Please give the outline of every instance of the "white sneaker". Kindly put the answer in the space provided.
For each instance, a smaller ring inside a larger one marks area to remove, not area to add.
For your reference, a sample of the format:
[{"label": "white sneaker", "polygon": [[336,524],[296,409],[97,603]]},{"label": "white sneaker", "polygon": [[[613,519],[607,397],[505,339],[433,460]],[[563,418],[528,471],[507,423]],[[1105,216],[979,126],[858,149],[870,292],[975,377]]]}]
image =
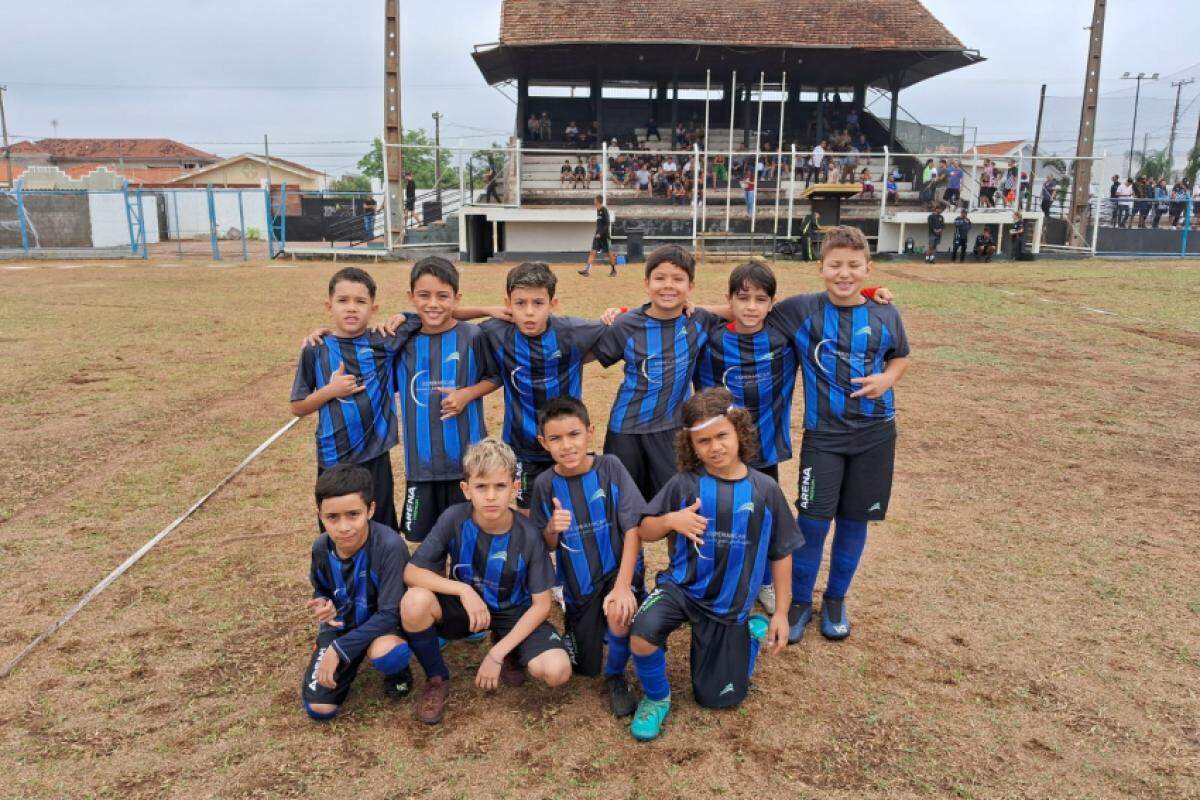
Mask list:
[{"label": "white sneaker", "polygon": [[763,585],[758,594],[758,600],[768,615],[774,615],[776,607],[776,593],[773,585]]},{"label": "white sneaker", "polygon": [[565,613],[565,601],[563,593],[563,587],[558,585],[552,587],[552,598],[562,609]]}]

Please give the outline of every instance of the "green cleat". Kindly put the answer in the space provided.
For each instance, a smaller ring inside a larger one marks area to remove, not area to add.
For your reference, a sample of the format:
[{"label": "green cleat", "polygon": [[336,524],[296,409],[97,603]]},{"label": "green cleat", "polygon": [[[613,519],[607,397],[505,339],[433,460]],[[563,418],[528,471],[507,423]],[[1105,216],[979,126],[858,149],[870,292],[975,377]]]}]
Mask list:
[{"label": "green cleat", "polygon": [[670,700],[669,695],[666,699],[657,701],[649,698],[643,698],[639,703],[630,728],[633,737],[639,741],[652,741],[659,736],[663,724],[670,711]]}]

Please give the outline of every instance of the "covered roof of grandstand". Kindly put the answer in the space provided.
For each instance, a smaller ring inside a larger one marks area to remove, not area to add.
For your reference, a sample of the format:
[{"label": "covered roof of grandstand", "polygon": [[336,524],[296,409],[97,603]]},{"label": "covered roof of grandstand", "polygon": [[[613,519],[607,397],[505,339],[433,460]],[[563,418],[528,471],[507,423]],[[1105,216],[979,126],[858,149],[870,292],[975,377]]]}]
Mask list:
[{"label": "covered roof of grandstand", "polygon": [[888,75],[899,71],[902,87],[981,60],[977,52],[969,50],[917,0],[727,0],[718,4],[697,3],[692,0],[628,0],[616,4],[608,0],[503,0],[499,42],[475,47],[474,59],[490,84],[526,75],[532,80],[587,78],[600,66],[607,80],[661,80],[674,69],[682,82],[702,82],[710,68],[716,81],[720,73],[737,69],[742,76],[765,70],[771,75],[785,70],[806,83],[862,82],[884,86]]}]

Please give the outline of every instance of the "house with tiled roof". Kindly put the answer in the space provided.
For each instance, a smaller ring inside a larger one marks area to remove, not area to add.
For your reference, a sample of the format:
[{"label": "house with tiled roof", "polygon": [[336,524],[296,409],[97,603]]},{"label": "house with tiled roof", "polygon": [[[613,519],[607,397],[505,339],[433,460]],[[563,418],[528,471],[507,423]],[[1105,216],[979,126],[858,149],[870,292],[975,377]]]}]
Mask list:
[{"label": "house with tiled roof", "polygon": [[66,179],[80,180],[98,172],[140,184],[163,183],[183,173],[219,162],[221,157],[173,140],[160,138],[145,139],[131,138],[46,138],[41,140],[16,142],[11,148],[13,180],[20,179],[27,169],[34,167],[41,177],[61,173]]},{"label": "house with tiled roof", "polygon": [[325,174],[295,162],[271,156],[269,164],[263,155],[251,153],[242,154],[176,176],[167,182],[171,188],[212,186],[219,187],[257,187],[266,185],[269,173],[271,185],[277,187],[286,182],[289,188],[310,191],[322,190],[326,188]]}]

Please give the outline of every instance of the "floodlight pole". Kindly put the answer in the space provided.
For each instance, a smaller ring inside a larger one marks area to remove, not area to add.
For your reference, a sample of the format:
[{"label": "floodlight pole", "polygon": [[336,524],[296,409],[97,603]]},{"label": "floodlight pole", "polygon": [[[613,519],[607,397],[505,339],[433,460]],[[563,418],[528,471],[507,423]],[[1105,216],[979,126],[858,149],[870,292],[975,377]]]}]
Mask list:
[{"label": "floodlight pole", "polygon": [[[1133,177],[1133,156],[1136,143],[1136,128],[1140,97],[1140,85],[1143,80],[1158,80],[1158,72],[1151,75],[1141,72],[1136,75],[1127,72],[1122,76],[1122,80],[1136,80],[1135,98],[1135,102],[1132,125],[1129,156],[1128,160],[1127,177]],[[1146,157],[1145,152],[1142,157]]]}]

